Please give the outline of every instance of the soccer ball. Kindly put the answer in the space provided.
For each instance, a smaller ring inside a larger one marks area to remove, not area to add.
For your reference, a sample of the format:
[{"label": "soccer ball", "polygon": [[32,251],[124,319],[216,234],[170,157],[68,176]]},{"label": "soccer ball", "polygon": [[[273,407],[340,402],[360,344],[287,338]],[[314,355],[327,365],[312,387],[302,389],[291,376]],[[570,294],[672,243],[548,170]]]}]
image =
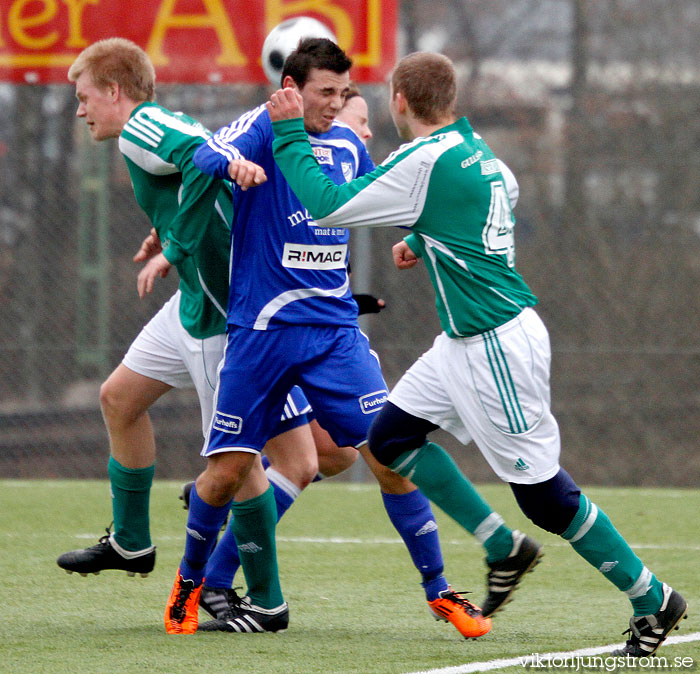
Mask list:
[{"label": "soccer ball", "polygon": [[270,83],[275,86],[280,86],[283,66],[286,59],[296,48],[301,39],[312,37],[327,38],[337,43],[336,37],[329,28],[319,21],[311,17],[302,16],[286,20],[279,24],[269,33],[264,42],[261,56],[263,69]]}]

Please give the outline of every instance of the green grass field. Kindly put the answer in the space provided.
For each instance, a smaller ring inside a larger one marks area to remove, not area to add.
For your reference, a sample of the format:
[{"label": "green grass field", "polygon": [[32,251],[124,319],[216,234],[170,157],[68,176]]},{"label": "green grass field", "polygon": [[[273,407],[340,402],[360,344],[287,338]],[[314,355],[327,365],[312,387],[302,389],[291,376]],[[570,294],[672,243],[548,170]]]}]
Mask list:
[{"label": "green grass field", "polygon": [[[152,495],[152,534],[159,551],[156,569],[148,578],[129,578],[122,572],[104,572],[98,576],[67,575],[55,565],[55,558],[66,550],[93,545],[110,519],[108,483],[89,481],[4,481],[0,481],[0,538],[2,553],[3,619],[0,631],[0,671],[16,674],[76,672],[88,674],[114,672],[296,674],[324,673],[396,674],[453,667],[451,674],[474,670],[459,666],[539,653],[568,651],[622,642],[630,612],[627,600],[558,538],[535,529],[518,510],[507,486],[485,485],[481,491],[512,527],[525,530],[545,544],[545,559],[525,581],[506,610],[495,617],[492,632],[478,640],[464,641],[450,624],[434,621],[428,612],[415,569],[384,512],[376,486],[328,482],[309,487],[278,527],[278,547],[283,588],[290,607],[290,629],[282,634],[242,635],[220,633],[167,637],[163,625],[163,610],[184,545],[185,513],[178,498],[180,483],[156,482]],[[652,570],[683,593],[690,603],[689,616],[675,636],[700,633],[700,545],[698,524],[700,490],[590,488],[586,492],[604,509]],[[438,511],[447,577],[457,590],[471,590],[477,603],[484,594],[484,565],[480,546]],[[663,646],[659,653],[670,660],[686,657],[700,665],[700,640]],[[489,670],[518,672],[520,665]]]}]

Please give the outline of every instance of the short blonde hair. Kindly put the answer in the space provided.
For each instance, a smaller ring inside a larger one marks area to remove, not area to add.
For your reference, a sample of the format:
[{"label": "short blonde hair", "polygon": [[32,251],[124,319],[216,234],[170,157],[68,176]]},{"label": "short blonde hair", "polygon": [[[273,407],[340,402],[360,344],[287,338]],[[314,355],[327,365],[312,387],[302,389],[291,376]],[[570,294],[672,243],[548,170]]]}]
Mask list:
[{"label": "short blonde hair", "polygon": [[122,38],[108,38],[94,43],[82,51],[70,67],[68,73],[69,81],[74,82],[85,72],[89,73],[94,84],[102,89],[115,82],[128,97],[135,101],[155,101],[155,70],[147,54],[132,41]]},{"label": "short blonde hair", "polygon": [[446,116],[454,114],[456,103],[456,75],[453,63],[449,58],[441,54],[424,52],[415,52],[402,58],[393,71],[391,80],[393,93],[401,92],[415,116],[423,122],[436,123],[440,121]]}]

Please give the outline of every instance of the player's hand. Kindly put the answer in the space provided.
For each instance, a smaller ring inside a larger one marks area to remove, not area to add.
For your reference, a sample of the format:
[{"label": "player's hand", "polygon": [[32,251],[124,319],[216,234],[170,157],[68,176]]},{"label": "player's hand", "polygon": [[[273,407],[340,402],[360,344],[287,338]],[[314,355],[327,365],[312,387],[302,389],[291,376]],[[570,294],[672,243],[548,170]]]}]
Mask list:
[{"label": "player's hand", "polygon": [[371,313],[379,313],[386,305],[385,301],[381,298],[377,298],[369,294],[353,294],[353,298],[358,305],[358,315],[361,315]]},{"label": "player's hand", "polygon": [[153,291],[155,279],[159,277],[164,279],[167,275],[172,265],[166,258],[163,253],[159,253],[148,261],[139,274],[137,280],[137,290],[140,298]]},{"label": "player's hand", "polygon": [[394,262],[396,267],[401,270],[405,269],[409,269],[416,265],[418,258],[406,242],[402,240],[393,246],[392,251]]},{"label": "player's hand", "polygon": [[133,262],[142,262],[150,259],[162,251],[162,247],[161,242],[155,228],[152,228],[149,235],[143,241],[139,250],[133,258]]},{"label": "player's hand", "polygon": [[303,103],[303,99],[297,90],[292,88],[280,89],[273,93],[266,105],[266,106],[272,122],[303,117],[304,112]]},{"label": "player's hand", "polygon": [[263,184],[267,179],[264,169],[257,164],[249,160],[243,159],[236,159],[229,162],[228,171],[231,180],[241,187],[244,192],[250,187],[254,187]]}]

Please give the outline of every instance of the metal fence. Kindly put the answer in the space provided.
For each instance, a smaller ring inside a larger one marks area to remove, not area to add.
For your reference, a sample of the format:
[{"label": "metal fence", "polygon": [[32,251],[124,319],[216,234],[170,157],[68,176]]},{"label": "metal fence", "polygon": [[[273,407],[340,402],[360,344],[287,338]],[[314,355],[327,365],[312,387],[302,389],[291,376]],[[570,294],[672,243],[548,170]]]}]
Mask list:
[{"label": "metal fence", "polygon": [[[563,434],[563,464],[581,483],[696,486],[700,475],[700,74],[700,8],[695,0],[459,1],[404,2],[401,20],[402,52],[428,48],[449,54],[459,67],[461,91],[458,108],[520,179],[521,197],[515,213],[518,268],[540,299],[539,311],[549,328],[553,346],[552,403]],[[174,290],[176,277],[159,280],[155,294],[140,302],[135,289],[137,266],[130,260],[150,226],[134,201],[126,168],[114,142],[93,143],[76,119],[72,86],[0,86],[0,477],[104,477],[108,448],[98,403],[99,384],[118,362],[136,333]],[[392,268],[390,248],[402,233],[384,230],[355,235],[352,247],[355,292],[372,292],[386,300],[387,309],[363,323],[380,357],[390,386],[438,334],[433,293],[423,268],[401,273]],[[158,447],[158,477],[188,478],[202,469],[200,416],[193,391],[172,391],[153,408]],[[160,86],[159,103],[192,115],[214,130],[266,98],[264,88],[237,86]],[[369,149],[377,162],[397,145],[383,86],[365,87],[375,134]],[[475,481],[494,478],[474,446],[464,448],[444,433],[437,435]]]}]

